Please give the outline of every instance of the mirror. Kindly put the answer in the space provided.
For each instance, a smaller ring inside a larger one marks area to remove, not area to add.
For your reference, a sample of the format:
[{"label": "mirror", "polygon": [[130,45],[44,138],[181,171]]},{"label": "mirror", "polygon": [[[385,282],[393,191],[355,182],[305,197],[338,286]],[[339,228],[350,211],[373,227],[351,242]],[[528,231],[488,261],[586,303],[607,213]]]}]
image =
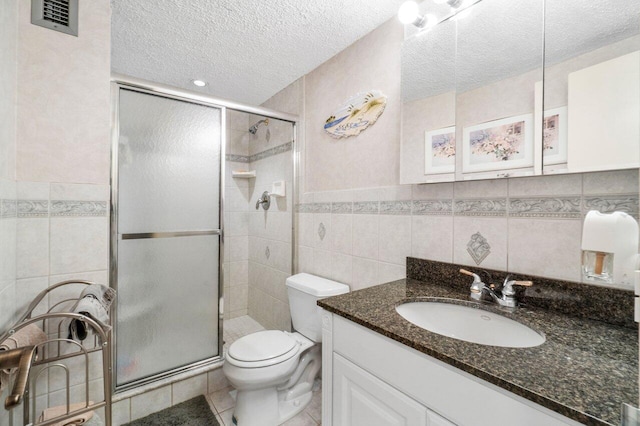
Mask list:
[{"label": "mirror", "polygon": [[420,183],[450,181],[454,181],[455,153],[455,89],[456,23],[452,19],[439,24],[428,31],[422,31],[405,40],[402,47],[402,90],[403,108],[402,121],[401,183]]},{"label": "mirror", "polygon": [[536,102],[536,83],[543,78],[543,0],[514,1],[510,0],[483,0],[463,13],[467,15],[457,19],[456,90],[456,157],[456,180],[463,180],[530,175],[534,174],[536,140],[541,140],[541,121],[535,119],[537,107],[542,108],[541,102]]},{"label": "mirror", "polygon": [[546,0],[545,13],[544,131],[543,148],[544,173],[566,173],[633,168],[640,167],[640,2],[636,0]]},{"label": "mirror", "polygon": [[405,39],[402,49],[402,89],[403,109],[401,163],[401,183],[419,183],[529,175],[540,172],[540,160],[542,149],[542,85],[543,67],[543,0],[516,2],[512,0],[484,0],[468,3],[451,16],[452,8],[428,0],[421,4],[421,13],[432,13],[442,20],[437,26],[419,31],[410,25],[405,28]]}]

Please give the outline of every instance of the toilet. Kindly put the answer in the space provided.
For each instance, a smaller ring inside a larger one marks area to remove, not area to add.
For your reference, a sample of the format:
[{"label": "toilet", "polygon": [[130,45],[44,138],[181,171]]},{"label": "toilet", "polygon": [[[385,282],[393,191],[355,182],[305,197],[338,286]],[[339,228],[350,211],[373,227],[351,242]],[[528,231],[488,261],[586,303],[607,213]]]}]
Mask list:
[{"label": "toilet", "polygon": [[239,426],[276,426],[286,421],[302,411],[311,400],[314,381],[320,370],[321,364],[321,347],[322,333],[321,310],[315,303],[320,299],[349,292],[347,285],[305,273],[301,273],[287,278],[286,284],[294,333],[277,330],[260,331],[240,338],[229,347],[223,367],[224,374],[237,391],[233,422]]}]

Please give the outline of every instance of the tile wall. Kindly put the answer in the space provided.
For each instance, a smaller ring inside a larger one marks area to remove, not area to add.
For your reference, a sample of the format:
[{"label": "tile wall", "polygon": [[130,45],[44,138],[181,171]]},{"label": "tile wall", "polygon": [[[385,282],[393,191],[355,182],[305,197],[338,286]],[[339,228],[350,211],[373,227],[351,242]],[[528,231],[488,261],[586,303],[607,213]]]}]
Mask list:
[{"label": "tile wall", "polygon": [[[357,289],[404,277],[407,256],[513,271],[580,282],[580,244],[583,217],[588,210],[612,211],[619,210],[638,216],[638,170],[421,185],[399,185],[400,119],[395,107],[399,105],[401,25],[391,20],[335,56],[294,84],[300,87],[283,89],[281,96],[289,97],[288,105],[302,105],[291,112],[300,115],[303,129],[298,145],[299,189],[296,207],[296,272],[307,272],[344,282]],[[357,137],[334,140],[322,131],[323,120],[349,95],[369,89],[379,89],[389,96],[387,108],[377,122]]]},{"label": "tile wall", "polygon": [[[291,274],[292,194],[293,167],[292,162],[292,125],[286,122],[270,119],[268,125],[261,124],[255,135],[247,130],[264,117],[228,110],[227,128],[228,140],[226,157],[225,222],[226,229],[225,252],[225,318],[233,318],[248,314],[268,328],[290,329],[288,312],[288,304],[284,286],[278,286]],[[272,198],[269,210],[255,209],[255,202],[265,190],[270,192],[275,181],[285,181],[286,196],[282,198]],[[233,170],[254,170],[257,178],[246,179],[232,177]]]},{"label": "tile wall", "polygon": [[[290,330],[291,326],[288,299],[284,283],[292,270],[292,212],[296,196],[293,186],[293,151],[303,143],[303,135],[298,133],[295,147],[292,143],[293,128],[290,123],[271,119],[268,127],[261,126],[249,145],[252,156],[251,168],[256,170],[257,178],[252,182],[250,199],[249,284],[249,315],[268,329]],[[303,110],[302,97],[304,86],[302,79],[293,83],[262,104],[262,106],[287,113],[301,115]],[[272,198],[272,207],[265,213],[264,209],[255,210],[255,202],[265,189],[271,191],[272,182],[284,180],[286,187],[286,196],[282,198]],[[257,121],[260,117],[251,117]]]},{"label": "tile wall", "polygon": [[[80,37],[73,37],[30,24],[30,0],[10,1],[0,14],[1,27],[0,44],[3,59],[0,66],[0,184],[0,329],[4,330],[19,315],[38,292],[57,282],[68,279],[84,279],[108,284],[108,257],[110,134],[110,3],[99,0],[86,0],[79,11]],[[63,403],[60,376],[50,372],[43,375],[38,384],[38,410]],[[90,397],[97,401],[101,396],[101,371],[91,369]],[[75,383],[71,389],[72,399],[79,400],[85,386]],[[44,300],[40,311],[57,301],[55,296]],[[0,418],[0,426],[8,424],[9,416],[2,414]]]},{"label": "tile wall", "polygon": [[50,285],[68,279],[84,279],[108,285],[109,233],[109,185],[73,184],[63,184],[21,181],[17,185],[17,261],[16,272],[17,282],[16,307],[22,311],[36,294]]},{"label": "tile wall", "polygon": [[297,208],[299,219],[298,271],[312,273],[350,284],[354,290],[405,277],[405,263],[408,256],[485,268],[504,270],[580,282],[582,220],[587,211],[594,209],[605,212],[624,211],[638,218],[638,170],[569,175],[421,185],[408,185],[370,189],[305,193]]},{"label": "tile wall", "polygon": [[224,287],[225,307],[224,316],[226,320],[247,314],[249,254],[249,224],[248,217],[250,186],[250,179],[232,178],[232,170],[249,170],[248,160],[250,135],[248,131],[249,125],[249,115],[242,112],[227,110],[227,132],[225,194],[225,242]]},{"label": "tile wall", "polygon": [[[271,120],[272,138],[276,138],[282,152],[251,162],[251,168],[256,170],[257,176],[252,186],[249,219],[249,284],[248,289],[249,315],[267,328],[290,330],[290,319],[283,312],[289,313],[287,296],[285,286],[281,285],[291,273],[292,255],[292,165],[290,124]],[[271,204],[269,210],[255,209],[255,202],[265,190],[270,192],[274,181],[285,181],[287,196],[280,198],[271,197]],[[256,136],[261,137],[260,130]]]},{"label": "tile wall", "polygon": [[[16,225],[16,285],[14,314],[23,308],[34,294],[48,285],[71,276],[107,283],[108,254],[110,135],[110,6],[98,0],[90,0],[80,11],[81,34],[77,38],[30,24],[30,1],[18,1],[16,20],[18,36],[17,49],[16,133],[15,170],[16,182],[15,209],[6,209],[9,215],[13,214]],[[51,86],[52,77],[57,83]]]},{"label": "tile wall", "polygon": [[17,16],[18,8],[16,2],[10,2],[3,7],[0,17],[0,54],[4,58],[0,63],[0,330],[4,329],[11,321],[14,313],[15,297],[16,234],[16,195],[15,172],[16,126],[17,105],[16,101],[18,24]]}]

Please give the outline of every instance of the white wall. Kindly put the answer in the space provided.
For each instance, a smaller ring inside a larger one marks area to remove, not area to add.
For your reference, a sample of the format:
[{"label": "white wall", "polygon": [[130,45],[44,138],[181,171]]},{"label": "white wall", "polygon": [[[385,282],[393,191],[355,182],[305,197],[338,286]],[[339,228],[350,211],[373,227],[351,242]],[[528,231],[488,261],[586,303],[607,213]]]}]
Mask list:
[{"label": "white wall", "polygon": [[[334,190],[395,185],[399,180],[401,100],[400,95],[400,57],[403,29],[397,19],[392,19],[312,71],[305,77],[304,98],[305,117],[304,128],[307,150],[304,177],[305,190],[312,191]],[[344,139],[335,139],[323,131],[325,120],[355,94],[373,89],[380,90],[387,98],[387,106],[377,122],[358,136]]]}]

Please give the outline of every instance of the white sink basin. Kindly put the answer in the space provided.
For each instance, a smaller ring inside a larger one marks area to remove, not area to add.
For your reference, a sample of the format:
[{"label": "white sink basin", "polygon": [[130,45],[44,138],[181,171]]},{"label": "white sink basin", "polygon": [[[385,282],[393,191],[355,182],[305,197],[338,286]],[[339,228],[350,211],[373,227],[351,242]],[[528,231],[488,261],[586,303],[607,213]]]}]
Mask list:
[{"label": "white sink basin", "polygon": [[473,307],[442,302],[430,301],[423,302],[409,302],[397,306],[396,311],[408,321],[420,327],[435,333],[464,341],[493,346],[521,348],[538,346],[545,342],[545,337],[523,324],[500,315]]}]

